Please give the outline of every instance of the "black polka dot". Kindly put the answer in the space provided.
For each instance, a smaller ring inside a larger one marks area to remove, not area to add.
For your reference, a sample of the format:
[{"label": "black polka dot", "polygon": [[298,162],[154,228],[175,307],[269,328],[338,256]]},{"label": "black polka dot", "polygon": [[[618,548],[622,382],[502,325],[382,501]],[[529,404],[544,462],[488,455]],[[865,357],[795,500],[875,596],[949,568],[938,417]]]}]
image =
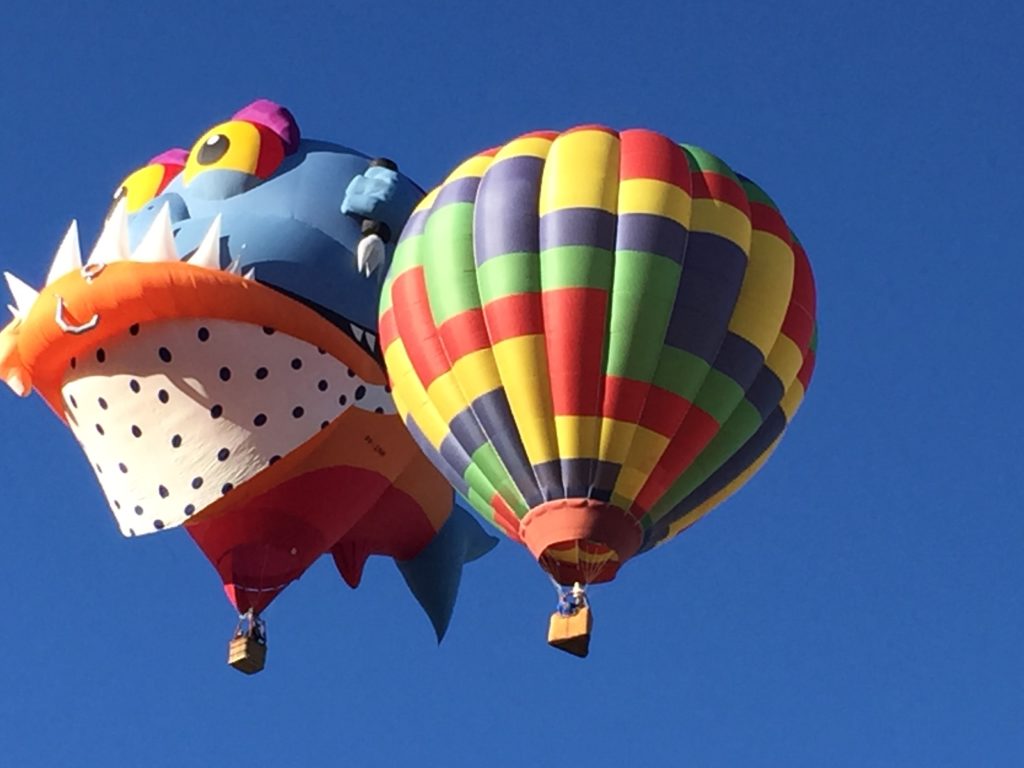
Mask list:
[{"label": "black polka dot", "polygon": [[281,456],[277,455],[273,455],[269,460],[268,465],[272,465],[281,459]]},{"label": "black polka dot", "polygon": [[134,324],[129,327],[129,332],[133,337],[139,334],[140,328],[139,324]]},{"label": "black polka dot", "polygon": [[229,368],[225,366],[220,368],[219,373],[219,377],[222,381],[227,382],[231,377],[231,372]]},{"label": "black polka dot", "polygon": [[329,425],[329,421],[323,421],[320,426],[321,429],[326,429]]},{"label": "black polka dot", "polygon": [[98,348],[96,351],[96,358],[99,363],[104,363],[106,358],[106,354],[104,348]]},{"label": "black polka dot", "polygon": [[304,414],[304,408],[300,406],[297,406],[293,409],[292,414],[294,418],[301,418]]},{"label": "black polka dot", "polygon": [[322,392],[327,390],[329,386],[328,382],[324,379],[321,379],[318,383],[317,388]]},{"label": "black polka dot", "polygon": [[192,504],[187,504],[184,509],[184,515],[188,516],[192,515],[195,511],[195,506]]},{"label": "black polka dot", "polygon": [[233,483],[225,483],[221,489],[221,494],[226,494],[233,489]]},{"label": "black polka dot", "polygon": [[355,377],[355,371],[351,368],[347,368],[347,373],[348,377],[352,378]]},{"label": "black polka dot", "polygon": [[275,333],[275,329],[271,327],[267,326],[264,326],[262,330],[267,335],[272,335]]},{"label": "black polka dot", "polygon": [[197,336],[200,341],[204,342],[208,340],[210,336],[209,330],[205,327],[200,327],[197,332]]},{"label": "black polka dot", "polygon": [[226,447],[219,450],[217,455],[217,459],[222,462],[227,460],[230,455],[230,450]]},{"label": "black polka dot", "polygon": [[119,501],[115,500],[113,502],[114,507],[119,510],[121,509],[121,505]]},{"label": "black polka dot", "polygon": [[341,394],[338,399],[339,405],[344,406],[347,404],[347,397],[345,394]]},{"label": "black polka dot", "polygon": [[105,431],[101,424],[96,423],[98,424],[95,425],[97,431],[100,435],[104,435]]},{"label": "black polka dot", "polygon": [[165,389],[160,389],[157,396],[160,402],[166,404],[169,400],[169,394]]},{"label": "black polka dot", "polygon": [[191,487],[194,489],[199,489],[203,484],[203,477],[194,477],[191,482]]},{"label": "black polka dot", "polygon": [[169,496],[169,492],[167,488],[162,485],[158,485],[158,492],[161,498],[166,498]]},{"label": "black polka dot", "polygon": [[142,433],[141,429],[136,425],[132,425],[131,430],[133,436],[137,438],[141,437]]},{"label": "black polka dot", "polygon": [[160,347],[158,353],[161,360],[166,363],[170,363],[172,360],[172,355],[169,349],[165,347]]},{"label": "black polka dot", "polygon": [[133,528],[129,528],[129,536],[131,537],[135,537],[136,535],[136,533],[134,529]]},{"label": "black polka dot", "polygon": [[379,414],[383,414],[384,412],[384,408],[379,406],[375,408],[375,413]]},{"label": "black polka dot", "polygon": [[291,365],[292,369],[297,370],[301,369],[303,363],[300,358],[292,358]]},{"label": "black polka dot", "polygon": [[390,385],[385,385],[384,389],[385,393],[390,394],[392,390],[391,389]]},{"label": "black polka dot", "polygon": [[75,357],[70,358],[70,368],[75,369],[77,365],[77,361]]},{"label": "black polka dot", "polygon": [[216,404],[211,407],[210,412],[210,416],[215,419],[219,418],[223,413],[223,408],[220,404]]},{"label": "black polka dot", "polygon": [[159,530],[164,529],[165,525],[163,521],[159,519],[154,519],[153,524],[156,529]]},{"label": "black polka dot", "polygon": [[134,508],[134,512],[138,515],[142,515],[144,512],[143,506],[137,505]]},{"label": "black polka dot", "polygon": [[97,402],[101,409],[107,410],[108,408],[108,404],[106,400],[102,397],[99,397]]},{"label": "black polka dot", "polygon": [[130,389],[135,393],[140,393],[141,387],[138,381],[133,378],[129,383]]},{"label": "black polka dot", "polygon": [[118,466],[119,470],[123,473],[128,473],[128,468],[123,462],[118,464]]},{"label": "black polka dot", "polygon": [[317,347],[317,351],[320,355],[324,355],[326,354],[326,350],[320,347]]},{"label": "black polka dot", "polygon": [[71,405],[73,408],[77,408],[77,402],[74,396],[73,395],[69,395],[69,401]]},{"label": "black polka dot", "polygon": [[267,421],[267,416],[262,413],[257,414],[253,420],[253,424],[258,427],[263,426]]},{"label": "black polka dot", "polygon": [[176,434],[171,438],[171,443],[172,447],[177,448],[181,446],[182,442],[182,438],[180,434]]},{"label": "black polka dot", "polygon": [[361,400],[366,394],[366,388],[361,385],[356,388],[354,395],[355,400]]},{"label": "black polka dot", "polygon": [[256,379],[263,380],[268,376],[269,372],[266,367],[261,367],[256,370],[255,375]]}]

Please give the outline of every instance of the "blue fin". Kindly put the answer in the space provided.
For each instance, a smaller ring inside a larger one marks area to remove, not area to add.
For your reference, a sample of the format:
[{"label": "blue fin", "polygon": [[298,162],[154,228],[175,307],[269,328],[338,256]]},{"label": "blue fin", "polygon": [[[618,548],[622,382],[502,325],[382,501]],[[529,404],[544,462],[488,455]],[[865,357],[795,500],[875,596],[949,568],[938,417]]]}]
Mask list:
[{"label": "blue fin", "polygon": [[454,506],[449,518],[431,542],[413,560],[395,561],[409,588],[430,619],[440,643],[449,625],[458,591],[463,565],[481,557],[496,546],[498,539],[487,534],[474,517],[460,506]]}]

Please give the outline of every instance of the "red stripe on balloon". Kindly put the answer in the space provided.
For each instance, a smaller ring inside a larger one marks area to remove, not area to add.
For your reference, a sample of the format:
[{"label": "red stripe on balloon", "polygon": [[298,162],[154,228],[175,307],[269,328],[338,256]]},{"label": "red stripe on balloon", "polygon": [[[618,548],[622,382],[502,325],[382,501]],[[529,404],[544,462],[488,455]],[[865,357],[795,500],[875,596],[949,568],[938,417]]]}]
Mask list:
[{"label": "red stripe on balloon", "polygon": [[381,349],[386,350],[395,341],[398,335],[395,322],[395,314],[393,308],[389,307],[384,314],[380,316],[378,326],[378,333]]},{"label": "red stripe on balloon", "polygon": [[607,291],[603,289],[574,287],[543,291],[542,297],[546,351],[549,362],[549,373],[554,415],[596,416],[601,412],[602,366],[607,305]]},{"label": "red stripe on balloon", "polygon": [[519,543],[521,540],[519,534],[519,521],[514,512],[504,499],[496,492],[490,500],[490,504],[495,513],[495,521],[512,541]]},{"label": "red stripe on balloon", "polygon": [[621,145],[620,176],[621,180],[640,178],[660,180],[674,185],[689,193],[692,187],[690,169],[686,155],[680,146],[661,134],[652,131],[640,129],[630,129],[620,133]]},{"label": "red stripe on balloon", "polygon": [[740,185],[732,179],[726,176],[712,172],[695,171],[691,176],[692,186],[692,194],[694,198],[708,198],[723,201],[744,212],[749,211],[750,205],[747,195]]},{"label": "red stripe on balloon", "polygon": [[609,375],[605,377],[602,410],[602,416],[608,418],[629,423],[635,423],[639,421],[651,386],[649,382],[644,382],[622,377]]},{"label": "red stripe on balloon", "polygon": [[393,304],[402,306],[403,311],[396,315],[397,332],[403,340],[407,355],[425,389],[436,379],[451,368],[440,342],[430,309],[423,268],[415,267],[404,272],[395,279],[392,285]]},{"label": "red stripe on balloon", "polygon": [[800,370],[797,375],[797,379],[801,382],[806,393],[809,386],[813,373],[816,361],[816,353],[810,349],[805,354],[804,360]]},{"label": "red stripe on balloon", "polygon": [[541,334],[544,330],[544,323],[541,305],[541,295],[536,292],[523,293],[507,295],[489,302],[483,307],[488,332],[492,345],[519,336]]},{"label": "red stripe on balloon", "polygon": [[670,442],[639,493],[630,511],[639,519],[668,491],[675,482],[700,454],[719,430],[719,423],[699,407],[691,405],[677,433]]},{"label": "red stripe on balloon", "polygon": [[792,244],[792,235],[790,229],[781,215],[777,210],[766,204],[757,202],[750,202],[751,222],[754,229],[773,234],[787,244]]},{"label": "red stripe on balloon", "polygon": [[692,405],[691,401],[679,395],[657,386],[651,386],[644,409],[638,423],[641,426],[671,439],[681,428],[684,420]]},{"label": "red stripe on balloon", "polygon": [[485,323],[482,308],[473,308],[453,316],[443,323],[438,330],[445,351],[452,364],[463,357],[472,353],[490,346],[490,341]]}]

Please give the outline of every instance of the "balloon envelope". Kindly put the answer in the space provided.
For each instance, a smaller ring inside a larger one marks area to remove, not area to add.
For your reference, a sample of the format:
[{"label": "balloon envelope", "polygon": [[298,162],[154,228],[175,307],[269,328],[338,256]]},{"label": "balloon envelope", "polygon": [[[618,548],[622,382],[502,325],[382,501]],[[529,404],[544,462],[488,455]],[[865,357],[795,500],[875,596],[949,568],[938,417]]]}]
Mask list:
[{"label": "balloon envelope", "polygon": [[405,227],[380,300],[380,333],[398,410],[425,453],[482,516],[526,547],[560,583],[607,581],[632,556],[671,538],[748,480],[771,452],[804,396],[815,360],[815,290],[807,257],[768,195],[715,156],[648,130],[613,131],[598,125],[564,131],[531,133],[466,160],[419,204]]}]

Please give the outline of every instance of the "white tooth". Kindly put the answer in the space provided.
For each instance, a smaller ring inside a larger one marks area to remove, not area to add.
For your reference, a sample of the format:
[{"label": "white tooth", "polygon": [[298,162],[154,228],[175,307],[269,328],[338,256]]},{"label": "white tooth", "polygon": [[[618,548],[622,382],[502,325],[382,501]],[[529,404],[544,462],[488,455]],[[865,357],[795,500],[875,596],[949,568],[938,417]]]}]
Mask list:
[{"label": "white tooth", "polygon": [[357,268],[359,272],[368,276],[379,266],[383,263],[385,256],[385,244],[379,236],[374,234],[362,238],[357,245]]},{"label": "white tooth", "polygon": [[237,259],[233,259],[224,272],[235,275],[241,275],[240,259],[235,258]]},{"label": "white tooth", "polygon": [[375,350],[376,346],[376,335],[368,331],[365,334],[365,338],[368,345],[371,351]]},{"label": "white tooth", "polygon": [[243,274],[243,279],[248,280],[254,280],[255,276],[255,268],[251,268]]},{"label": "white tooth", "polygon": [[71,272],[80,270],[82,266],[82,260],[80,248],[77,221],[73,219],[55,255],[46,280],[47,285]]},{"label": "white tooth", "polygon": [[28,285],[11,273],[3,272],[15,303],[15,306],[11,308],[16,317],[23,319],[27,317],[39,294],[35,289]]},{"label": "white tooth", "polygon": [[126,197],[122,197],[116,204],[105,225],[88,260],[87,264],[106,264],[130,259],[130,250],[127,229]]},{"label": "white tooth", "polygon": [[362,341],[363,337],[364,331],[363,329],[355,325],[351,325],[352,332],[354,337],[358,341]]},{"label": "white tooth", "polygon": [[161,208],[150,227],[131,257],[133,261],[147,263],[174,262],[178,259],[175,247],[170,217],[169,204],[165,203]]},{"label": "white tooth", "polygon": [[13,371],[7,374],[5,381],[8,385],[18,396],[23,397],[28,394],[28,388],[19,373]]},{"label": "white tooth", "polygon": [[221,217],[218,213],[197,249],[189,260],[191,264],[209,269],[220,270],[220,239]]}]

